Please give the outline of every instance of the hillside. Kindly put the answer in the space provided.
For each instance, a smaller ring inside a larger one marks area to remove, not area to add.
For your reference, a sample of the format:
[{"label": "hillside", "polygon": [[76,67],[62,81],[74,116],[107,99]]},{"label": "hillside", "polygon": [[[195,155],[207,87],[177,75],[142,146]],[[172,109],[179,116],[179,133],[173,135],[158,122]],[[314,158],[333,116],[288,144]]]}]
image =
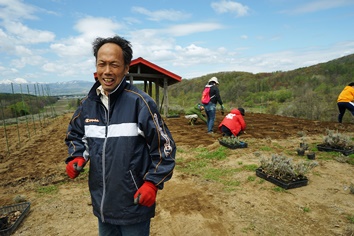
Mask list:
[{"label": "hillside", "polygon": [[[229,109],[242,106],[248,111],[252,111],[303,118],[314,120],[331,121],[337,121],[337,113],[336,100],[338,95],[345,85],[353,81],[354,73],[354,54],[352,54],[341,58],[312,66],[285,72],[280,71],[272,73],[264,73],[254,74],[246,72],[222,72],[206,75],[189,80],[184,79],[182,82],[174,85],[169,88],[170,103],[173,110],[180,111],[199,102],[203,87],[212,76],[216,76],[220,83],[219,88],[225,107]],[[346,121],[350,120],[350,116],[346,116]]]}]

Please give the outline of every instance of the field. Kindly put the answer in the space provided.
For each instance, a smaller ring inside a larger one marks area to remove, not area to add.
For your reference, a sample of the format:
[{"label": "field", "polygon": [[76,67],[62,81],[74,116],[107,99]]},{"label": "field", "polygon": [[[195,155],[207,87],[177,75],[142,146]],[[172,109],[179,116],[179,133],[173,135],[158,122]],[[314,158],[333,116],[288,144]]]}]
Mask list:
[{"label": "field", "polygon": [[[165,119],[177,144],[177,166],[173,177],[158,194],[156,216],[152,219],[151,236],[170,236],[190,235],[194,236],[227,235],[354,235],[354,197],[349,188],[354,178],[354,166],[343,161],[343,155],[316,151],[316,160],[320,164],[308,174],[308,186],[286,190],[280,188],[256,176],[254,171],[246,167],[259,165],[259,155],[283,154],[297,160],[307,159],[296,155],[296,150],[304,136],[314,151],[317,144],[321,143],[327,128],[354,137],[354,124],[342,124],[312,121],[257,113],[247,113],[245,117],[248,126],[247,133],[241,136],[241,140],[248,142],[248,148],[234,150],[222,148],[218,142],[221,134],[208,135],[204,124],[199,123],[191,127],[184,117]],[[24,199],[31,202],[31,210],[14,235],[97,235],[97,220],[92,213],[87,185],[87,175],[83,174],[75,180],[69,180],[65,173],[65,160],[67,152],[64,140],[66,128],[72,114],[68,113],[51,119],[35,132],[26,136],[26,123],[7,127],[10,153],[8,155],[4,136],[0,137],[2,145],[0,156],[0,206],[13,204],[15,200]],[[189,164],[205,153],[216,153],[221,152],[226,153],[226,158],[208,160],[207,165],[216,172],[225,170],[224,174],[207,176],[196,167],[191,169]],[[18,142],[18,133],[27,137]],[[216,125],[223,117],[218,113]],[[228,170],[237,170],[227,175]],[[0,132],[4,133],[3,127]]]}]

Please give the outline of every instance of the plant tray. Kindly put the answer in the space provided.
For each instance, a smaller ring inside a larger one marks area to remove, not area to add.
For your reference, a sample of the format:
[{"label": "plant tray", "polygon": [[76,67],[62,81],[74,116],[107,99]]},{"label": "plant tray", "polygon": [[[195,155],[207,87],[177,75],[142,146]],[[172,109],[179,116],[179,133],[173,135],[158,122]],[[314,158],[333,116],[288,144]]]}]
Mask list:
[{"label": "plant tray", "polygon": [[328,146],[327,146],[323,144],[319,144],[318,143],[317,148],[319,151],[334,152],[339,152],[346,156],[350,155],[354,153],[354,149],[338,149]]},{"label": "plant tray", "polygon": [[263,169],[258,168],[257,170],[256,168],[256,174],[257,176],[266,180],[284,189],[289,189],[296,188],[304,186],[306,186],[308,182],[308,178],[289,182],[278,179],[271,176],[267,176],[262,170]]},{"label": "plant tray", "polygon": [[10,213],[14,211],[20,211],[21,213],[20,215],[13,224],[8,227],[8,228],[0,230],[0,236],[7,236],[12,234],[18,227],[23,220],[28,214],[30,209],[30,203],[28,202],[24,202],[26,203],[21,203],[13,205],[5,206],[1,207],[0,210],[0,215],[5,215]]},{"label": "plant tray", "polygon": [[221,140],[219,140],[220,145],[224,146],[231,149],[243,148],[247,148],[248,146],[249,145],[245,142],[241,142],[240,144],[230,144]]}]

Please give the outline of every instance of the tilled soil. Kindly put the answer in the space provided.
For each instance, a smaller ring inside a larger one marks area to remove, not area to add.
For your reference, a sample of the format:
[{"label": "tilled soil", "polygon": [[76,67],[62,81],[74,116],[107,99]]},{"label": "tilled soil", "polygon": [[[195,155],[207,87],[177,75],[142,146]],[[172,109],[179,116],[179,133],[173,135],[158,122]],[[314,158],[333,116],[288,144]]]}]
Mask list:
[{"label": "tilled soil", "polygon": [[[352,165],[330,159],[320,151],[315,155],[319,165],[309,176],[309,186],[285,191],[275,191],[273,184],[259,180],[249,181],[256,175],[252,172],[242,171],[234,177],[241,183],[236,191],[225,191],[219,183],[202,179],[199,175],[187,174],[176,170],[173,177],[158,194],[156,216],[152,219],[151,235],[311,235],[349,235],[353,233],[350,219],[354,213],[353,195],[348,190],[354,175]],[[2,146],[0,156],[0,206],[11,204],[20,196],[31,202],[31,211],[14,235],[97,235],[97,220],[92,214],[86,177],[82,176],[75,180],[69,180],[65,173],[65,160],[67,151],[64,141],[66,130],[71,114],[67,114],[43,122],[41,126],[37,125],[36,132],[31,125],[25,124],[8,126],[0,129]],[[295,150],[304,134],[312,147],[321,142],[327,128],[354,136],[354,124],[343,124],[314,121],[256,113],[247,113],[245,117],[248,129],[240,138],[249,144],[247,148],[230,150],[227,160],[215,163],[215,167],[237,167],[248,164],[258,164],[257,152],[266,153],[286,153],[294,156]],[[220,147],[218,140],[222,135],[215,130],[213,135],[207,134],[206,125],[200,122],[193,126],[189,125],[187,119],[181,116],[177,118],[166,118],[165,120],[177,145],[177,159],[184,160],[195,156],[197,148],[203,147],[211,151]],[[42,193],[39,189],[53,185],[57,187],[53,193]],[[222,114],[217,114],[215,126],[221,122]]]}]

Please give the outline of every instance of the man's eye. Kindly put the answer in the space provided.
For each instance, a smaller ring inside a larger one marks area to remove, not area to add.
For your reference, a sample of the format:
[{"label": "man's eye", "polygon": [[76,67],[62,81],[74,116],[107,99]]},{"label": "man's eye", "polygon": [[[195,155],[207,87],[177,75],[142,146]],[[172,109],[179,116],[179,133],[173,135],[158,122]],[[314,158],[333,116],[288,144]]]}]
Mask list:
[{"label": "man's eye", "polygon": [[120,66],[116,64],[112,64],[110,65],[114,68],[118,68]]}]

